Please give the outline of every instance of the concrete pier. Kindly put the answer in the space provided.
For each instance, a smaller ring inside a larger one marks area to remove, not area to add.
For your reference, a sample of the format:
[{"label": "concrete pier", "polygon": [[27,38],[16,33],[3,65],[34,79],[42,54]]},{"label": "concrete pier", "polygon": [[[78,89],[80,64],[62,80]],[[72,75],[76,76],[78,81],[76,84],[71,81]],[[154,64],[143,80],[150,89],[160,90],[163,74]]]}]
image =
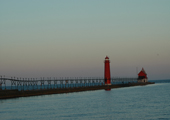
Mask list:
[{"label": "concrete pier", "polygon": [[151,84],[155,84],[151,82],[146,82],[148,83],[131,83],[123,84],[109,85],[95,86],[83,87],[69,88],[53,89],[37,90],[22,91],[14,90],[0,90],[0,99],[8,99],[13,98],[24,97],[35,96],[44,95],[57,94],[68,93],[77,92],[88,91],[109,89],[119,88],[123,87],[140,86]]}]

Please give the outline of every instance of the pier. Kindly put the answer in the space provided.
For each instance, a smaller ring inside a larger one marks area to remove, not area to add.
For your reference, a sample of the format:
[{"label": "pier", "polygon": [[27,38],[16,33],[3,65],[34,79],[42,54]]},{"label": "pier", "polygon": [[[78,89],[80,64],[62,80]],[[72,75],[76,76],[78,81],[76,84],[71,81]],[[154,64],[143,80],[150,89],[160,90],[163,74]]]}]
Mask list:
[{"label": "pier", "polygon": [[34,78],[17,78],[13,77],[9,78],[0,76],[0,99],[4,99],[22,97],[35,96],[39,95],[56,94],[66,93],[75,92],[87,91],[96,90],[100,90],[102,89],[109,90],[113,88],[127,87],[134,86],[142,85],[153,84],[148,82],[146,83],[139,83],[137,78],[111,78],[111,85],[107,85],[103,83],[105,83],[105,79],[103,78],[60,78],[42,78],[38,79]]},{"label": "pier", "polygon": [[147,75],[143,68],[142,67],[142,71],[138,75],[138,77],[125,78],[117,77],[111,77],[110,70],[110,62],[109,57],[105,56],[104,67],[104,77],[77,77],[73,78],[67,77],[64,78],[60,77],[61,78],[54,77],[50,77],[44,78],[46,77],[36,78],[28,78],[14,77],[10,77],[0,76],[0,99],[5,99],[9,98],[22,97],[39,95],[54,94],[63,93],[76,92],[92,90],[97,90],[101,89],[110,90],[113,88],[125,87],[142,85],[153,84],[147,81]]}]

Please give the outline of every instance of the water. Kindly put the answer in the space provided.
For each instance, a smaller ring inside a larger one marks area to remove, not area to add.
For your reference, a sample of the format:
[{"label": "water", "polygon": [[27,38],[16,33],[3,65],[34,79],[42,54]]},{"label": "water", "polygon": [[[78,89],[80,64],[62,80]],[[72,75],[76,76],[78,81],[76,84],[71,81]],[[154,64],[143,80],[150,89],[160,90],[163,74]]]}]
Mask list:
[{"label": "water", "polygon": [[93,120],[125,120],[170,120],[170,83],[157,83],[152,85],[121,88],[113,89],[110,91],[101,90],[93,91],[80,92],[64,94],[44,95],[42,96],[26,97],[4,100],[0,100],[0,120],[57,120],[55,119],[62,120],[88,120],[86,119]]}]

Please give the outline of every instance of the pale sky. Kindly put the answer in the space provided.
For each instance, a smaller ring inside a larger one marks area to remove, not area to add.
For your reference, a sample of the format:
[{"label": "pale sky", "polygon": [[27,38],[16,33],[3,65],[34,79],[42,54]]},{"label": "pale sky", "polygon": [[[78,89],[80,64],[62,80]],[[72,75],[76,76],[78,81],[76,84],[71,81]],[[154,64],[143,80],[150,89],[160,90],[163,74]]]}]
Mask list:
[{"label": "pale sky", "polygon": [[137,77],[136,70],[140,71],[143,67],[147,73],[149,79],[170,79],[170,0],[26,0],[0,0],[0,75],[21,77],[104,77],[104,59],[107,54],[110,57],[111,77]]}]

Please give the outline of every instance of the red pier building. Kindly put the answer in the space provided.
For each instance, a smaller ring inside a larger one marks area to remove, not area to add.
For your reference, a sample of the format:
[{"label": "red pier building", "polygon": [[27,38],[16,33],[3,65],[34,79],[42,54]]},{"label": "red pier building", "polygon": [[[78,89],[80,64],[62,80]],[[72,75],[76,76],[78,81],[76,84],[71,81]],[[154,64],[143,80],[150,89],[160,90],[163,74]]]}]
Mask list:
[{"label": "red pier building", "polygon": [[146,73],[143,67],[142,69],[138,74],[138,82],[148,82],[148,78]]},{"label": "red pier building", "polygon": [[111,81],[110,68],[110,61],[108,56],[106,56],[105,59],[104,63],[105,65],[105,72],[104,70],[105,74],[104,72],[105,80],[105,85],[111,85]]}]

